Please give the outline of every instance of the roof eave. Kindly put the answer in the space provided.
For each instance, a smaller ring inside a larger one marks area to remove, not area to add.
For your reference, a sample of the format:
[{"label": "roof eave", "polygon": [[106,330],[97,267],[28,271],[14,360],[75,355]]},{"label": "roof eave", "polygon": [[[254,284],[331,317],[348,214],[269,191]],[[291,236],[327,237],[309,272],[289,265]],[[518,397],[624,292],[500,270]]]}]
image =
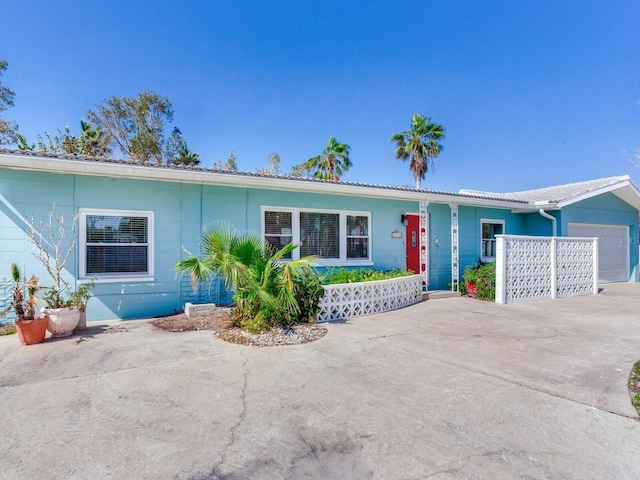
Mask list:
[{"label": "roof eave", "polygon": [[390,199],[500,208],[504,209],[527,208],[527,204],[496,199],[487,199],[449,194],[430,192],[422,190],[394,188],[347,184],[338,182],[321,182],[292,178],[254,176],[221,172],[168,168],[155,168],[138,164],[78,160],[70,158],[53,158],[49,156],[34,154],[27,155],[4,153],[0,155],[0,166],[16,170],[35,171],[46,173],[125,178],[141,180],[170,182],[277,190],[283,190],[314,193],[328,193],[352,196],[361,196]]},{"label": "roof eave", "polygon": [[640,192],[633,182],[629,179],[579,195],[559,201],[557,203],[558,207],[562,208],[587,199],[606,193],[612,193],[639,211],[640,211]]}]

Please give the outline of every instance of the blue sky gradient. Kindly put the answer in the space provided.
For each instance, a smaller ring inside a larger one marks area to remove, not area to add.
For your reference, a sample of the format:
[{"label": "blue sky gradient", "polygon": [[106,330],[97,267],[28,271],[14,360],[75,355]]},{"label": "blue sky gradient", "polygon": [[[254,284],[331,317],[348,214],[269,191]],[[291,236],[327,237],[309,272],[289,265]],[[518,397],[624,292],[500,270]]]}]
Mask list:
[{"label": "blue sky gradient", "polygon": [[640,3],[635,0],[621,1],[379,1],[119,1],[97,2],[23,0],[2,5],[3,26],[0,32],[0,58],[10,63],[2,82],[16,92],[15,107],[3,112],[3,118],[15,120],[28,139],[69,125],[76,134],[87,110],[114,95],[136,96],[147,88],[169,98],[175,108],[174,122],[207,167],[235,152],[239,169],[249,171],[266,165],[269,152],[279,153],[284,170],[322,151],[330,136],[350,145],[353,166],[342,178],[346,181],[393,185],[414,185],[407,163],[395,160],[391,135],[409,128],[412,113],[427,115],[446,128],[447,135],[433,173],[428,173],[422,187],[455,192],[461,188],[508,192],[628,173],[640,185],[640,170],[628,161],[640,148]]}]

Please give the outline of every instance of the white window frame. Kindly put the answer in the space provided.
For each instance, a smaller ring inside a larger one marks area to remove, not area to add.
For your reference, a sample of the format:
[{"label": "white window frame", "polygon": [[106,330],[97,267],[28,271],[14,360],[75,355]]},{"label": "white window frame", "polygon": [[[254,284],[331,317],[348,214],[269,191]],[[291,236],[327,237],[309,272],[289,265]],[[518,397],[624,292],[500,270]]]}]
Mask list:
[{"label": "white window frame", "polygon": [[[502,231],[504,235],[506,233],[505,220],[501,219],[488,219],[482,218],[480,221],[480,259],[484,262],[491,262],[495,260],[495,256],[491,257],[491,256],[483,256],[484,250],[483,246],[484,241],[483,234],[483,224],[502,224]],[[496,242],[495,237],[493,240],[494,244]]]},{"label": "white window frame", "polygon": [[[300,213],[338,214],[340,234],[339,243],[339,258],[331,259],[316,259],[315,264],[322,267],[329,266],[373,266],[372,255],[372,217],[371,212],[357,211],[319,209],[317,208],[297,208],[274,206],[261,206],[261,235],[263,239],[266,238],[265,217],[265,212],[290,212],[292,215],[292,241],[295,245],[300,243]],[[367,258],[357,259],[347,259],[347,216],[359,216],[367,218],[368,226],[368,231]],[[300,258],[300,248],[296,248],[292,253],[292,260],[296,260]]]},{"label": "white window frame", "polygon": [[[79,211],[79,231],[78,244],[79,258],[78,262],[79,268],[79,280],[86,280],[94,279],[98,283],[102,283],[126,281],[154,281],[154,251],[155,247],[154,236],[154,211],[128,210],[121,210],[86,208],[81,208]],[[147,235],[147,260],[148,270],[145,274],[137,272],[128,274],[126,273],[92,274],[86,272],[86,256],[87,250],[86,233],[86,221],[87,217],[92,215],[114,217],[146,217],[148,230]]]}]

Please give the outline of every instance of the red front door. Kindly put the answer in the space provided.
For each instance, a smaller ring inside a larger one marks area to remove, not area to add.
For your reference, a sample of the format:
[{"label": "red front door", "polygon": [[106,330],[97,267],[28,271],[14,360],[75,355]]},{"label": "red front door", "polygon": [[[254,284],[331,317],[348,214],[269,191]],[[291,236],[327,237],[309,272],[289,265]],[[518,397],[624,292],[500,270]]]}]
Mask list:
[{"label": "red front door", "polygon": [[412,271],[417,274],[421,273],[420,263],[420,219],[419,215],[407,215],[408,223],[406,227],[406,269]]}]

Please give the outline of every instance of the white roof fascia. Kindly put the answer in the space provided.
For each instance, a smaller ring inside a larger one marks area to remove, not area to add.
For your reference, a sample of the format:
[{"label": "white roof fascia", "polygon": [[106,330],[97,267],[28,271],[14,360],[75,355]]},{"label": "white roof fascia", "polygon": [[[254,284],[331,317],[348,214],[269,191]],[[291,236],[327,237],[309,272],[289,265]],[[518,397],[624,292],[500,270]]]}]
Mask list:
[{"label": "white roof fascia", "polygon": [[635,208],[640,211],[640,192],[630,179],[626,179],[626,180],[604,187],[594,190],[585,193],[572,198],[563,200],[557,203],[559,208],[563,208],[570,205],[599,195],[610,192],[617,196],[624,201]]},{"label": "white roof fascia", "polygon": [[0,166],[16,170],[33,171],[46,173],[65,174],[171,182],[278,190],[358,196],[414,201],[426,201],[432,203],[456,203],[460,205],[491,207],[505,209],[527,209],[527,204],[505,200],[476,198],[451,194],[434,193],[417,190],[408,190],[362,185],[355,185],[314,181],[291,178],[265,177],[219,172],[206,172],[111,162],[79,160],[46,156],[0,153]]}]

